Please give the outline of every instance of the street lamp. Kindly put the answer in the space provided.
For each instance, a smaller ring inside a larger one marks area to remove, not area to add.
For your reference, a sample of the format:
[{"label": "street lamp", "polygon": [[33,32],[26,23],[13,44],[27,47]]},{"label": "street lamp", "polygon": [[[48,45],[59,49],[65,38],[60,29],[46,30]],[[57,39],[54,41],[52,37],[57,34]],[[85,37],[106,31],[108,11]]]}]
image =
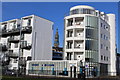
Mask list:
[{"label": "street lamp", "polygon": [[20,33],[19,43],[19,47],[18,58],[18,67],[17,74],[17,78],[19,76],[20,68],[20,59],[21,47],[21,37],[22,25],[22,21],[20,21],[19,29]]},{"label": "street lamp", "polygon": [[85,80],[85,66],[83,64],[83,59],[81,59],[80,61],[80,65],[79,68],[80,66],[80,71],[79,78],[83,80]]}]

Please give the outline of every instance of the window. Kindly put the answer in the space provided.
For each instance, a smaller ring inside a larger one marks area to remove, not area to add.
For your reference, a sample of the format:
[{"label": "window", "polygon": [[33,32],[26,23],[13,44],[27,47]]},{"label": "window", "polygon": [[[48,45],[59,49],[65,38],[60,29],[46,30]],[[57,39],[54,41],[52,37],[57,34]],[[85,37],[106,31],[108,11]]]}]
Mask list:
[{"label": "window", "polygon": [[101,39],[103,35],[104,34],[101,34]]},{"label": "window", "polygon": [[104,24],[104,29],[106,29],[106,26]]},{"label": "window", "polygon": [[70,12],[71,15],[76,14],[80,14],[78,13],[83,14],[95,14],[95,11],[90,9],[82,8],[84,9],[75,9]]},{"label": "window", "polygon": [[18,43],[15,43],[15,46],[13,47],[18,48]]},{"label": "window", "polygon": [[14,59],[14,63],[17,63],[17,59]]},{"label": "window", "polygon": [[80,10],[76,9],[71,11],[71,15],[74,14],[78,14],[80,12],[78,11]]},{"label": "window", "polygon": [[103,26],[102,22],[101,24],[101,28]]},{"label": "window", "polygon": [[104,39],[106,39],[106,35],[104,35]]},{"label": "window", "polygon": [[108,47],[106,47],[107,52],[108,51]]},{"label": "window", "polygon": [[103,49],[103,44],[101,44],[101,49]]},{"label": "window", "polygon": [[16,27],[16,22],[14,22],[13,25],[13,29],[17,28]]},{"label": "window", "polygon": [[98,12],[96,12],[96,16],[98,16]]},{"label": "window", "polygon": [[101,60],[103,60],[103,55],[101,55]]},{"label": "window", "polygon": [[71,49],[72,48],[72,44],[74,43],[68,41],[67,44],[67,49]]},{"label": "window", "polygon": [[92,29],[86,29],[86,38],[93,38],[91,39],[96,38],[95,33],[96,32]]},{"label": "window", "polygon": [[72,37],[72,35],[73,31],[67,31],[67,37]]},{"label": "window", "polygon": [[85,46],[85,50],[97,50],[96,45],[97,45],[95,41],[91,40],[86,40]]},{"label": "window", "polygon": [[71,60],[71,53],[67,53],[67,60]]},{"label": "window", "polygon": [[106,60],[106,57],[104,55],[104,60]]},{"label": "window", "polygon": [[17,24],[17,28],[20,29],[20,24]]},{"label": "window", "polygon": [[31,19],[28,19],[28,26],[32,25],[31,24]]},{"label": "window", "polygon": [[107,56],[107,60],[108,62],[108,58]]},{"label": "window", "polygon": [[108,40],[108,37],[106,35],[106,40]]}]

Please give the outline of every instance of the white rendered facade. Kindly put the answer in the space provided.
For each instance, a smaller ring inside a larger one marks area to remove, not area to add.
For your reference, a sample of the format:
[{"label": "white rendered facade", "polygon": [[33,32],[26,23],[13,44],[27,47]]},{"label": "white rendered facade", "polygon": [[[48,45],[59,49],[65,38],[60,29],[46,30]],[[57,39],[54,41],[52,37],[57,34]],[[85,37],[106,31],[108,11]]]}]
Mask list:
[{"label": "white rendered facade", "polygon": [[13,69],[17,70],[18,68],[18,56],[20,56],[20,64],[25,64],[26,61],[31,60],[52,60],[52,35],[53,29],[52,31],[53,22],[50,21],[34,15],[29,15],[31,16],[27,16],[20,18],[22,19],[18,19],[10,20],[5,22],[1,22],[1,34],[0,43],[1,45],[5,44],[7,46],[7,50],[3,51],[0,52],[6,54],[10,57],[10,62],[9,69]]},{"label": "white rendered facade", "polygon": [[82,63],[88,62],[93,63],[97,63],[99,64],[98,67],[97,67],[101,74],[107,72],[111,74],[109,75],[116,75],[116,55],[115,48],[116,50],[115,41],[116,41],[115,34],[115,15],[113,14],[106,14],[103,12],[99,12],[101,11],[96,10],[92,7],[83,5],[79,6],[76,6],[71,8],[70,11],[70,15],[66,16],[64,19],[65,22],[64,23],[64,59],[67,60],[78,60],[84,62]]}]

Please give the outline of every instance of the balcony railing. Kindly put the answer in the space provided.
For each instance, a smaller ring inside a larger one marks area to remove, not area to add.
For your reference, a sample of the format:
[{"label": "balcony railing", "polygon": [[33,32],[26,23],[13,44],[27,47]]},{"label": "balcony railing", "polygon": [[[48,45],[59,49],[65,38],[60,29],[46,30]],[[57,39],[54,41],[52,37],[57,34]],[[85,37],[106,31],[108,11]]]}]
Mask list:
[{"label": "balcony railing", "polygon": [[22,41],[21,44],[21,49],[23,49],[30,50],[31,48],[31,44],[29,43],[26,42],[28,41]]},{"label": "balcony railing", "polygon": [[70,46],[66,46],[66,49],[72,49],[72,45]]},{"label": "balcony railing", "polygon": [[15,37],[10,37],[9,39],[8,37],[8,42],[14,43],[18,43],[19,42],[19,38]]},{"label": "balcony railing", "polygon": [[13,50],[9,50],[8,52],[8,56],[11,58],[18,58],[18,53],[13,52]]},{"label": "balcony railing", "polygon": [[[20,35],[20,28],[14,28],[11,30],[2,30],[2,33],[0,35],[3,37],[5,37],[13,35]],[[32,31],[32,26],[25,26],[27,27],[23,27],[22,26],[21,33],[25,34],[23,33],[30,34]]]},{"label": "balcony railing", "polygon": [[74,47],[74,49],[84,49],[84,47]]},{"label": "balcony railing", "polygon": [[83,23],[83,21],[79,21],[75,22],[75,25],[82,25]]},{"label": "balcony railing", "polygon": [[27,27],[22,27],[22,33],[31,33],[32,31],[32,26],[25,26]]},{"label": "balcony railing", "polygon": [[8,48],[7,44],[2,44],[1,42],[0,47],[0,51],[7,51],[8,49]]}]

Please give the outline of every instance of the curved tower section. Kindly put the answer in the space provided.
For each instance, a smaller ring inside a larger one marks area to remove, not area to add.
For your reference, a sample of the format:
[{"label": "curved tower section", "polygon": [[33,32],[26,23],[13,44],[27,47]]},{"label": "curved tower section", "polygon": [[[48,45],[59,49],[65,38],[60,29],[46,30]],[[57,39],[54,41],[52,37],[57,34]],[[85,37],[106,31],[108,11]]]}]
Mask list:
[{"label": "curved tower section", "polygon": [[[86,66],[88,66],[85,68],[89,68],[88,70],[96,69],[99,73],[96,75],[108,75],[108,74],[110,67],[112,72],[113,70],[115,73],[115,66],[113,67],[111,67],[114,63],[115,65],[115,60],[113,61],[110,60],[114,58],[115,58],[115,52],[114,54],[110,54],[115,50],[115,35],[114,37],[115,31],[114,33],[115,26],[114,28],[115,23],[114,22],[115,20],[112,21],[112,17],[115,18],[114,16],[110,16],[104,13],[94,9],[93,7],[84,5],[79,5],[81,6],[75,6],[71,8],[70,9],[69,15],[65,16],[64,19],[64,55],[64,59],[67,60],[78,60],[78,62],[82,62],[83,64],[81,65]],[[110,46],[114,45],[113,47]],[[114,40],[114,42],[111,41]],[[111,49],[112,48],[112,51]]]},{"label": "curved tower section", "polygon": [[98,45],[97,47],[98,43],[98,19],[95,15],[95,10],[94,8],[89,6],[82,5],[80,6],[76,6],[71,8],[70,10],[70,14],[64,18],[65,20],[65,42],[64,46],[65,50],[65,54],[64,59],[71,60],[81,60],[82,62],[89,61],[97,61],[96,58],[98,58]]}]

